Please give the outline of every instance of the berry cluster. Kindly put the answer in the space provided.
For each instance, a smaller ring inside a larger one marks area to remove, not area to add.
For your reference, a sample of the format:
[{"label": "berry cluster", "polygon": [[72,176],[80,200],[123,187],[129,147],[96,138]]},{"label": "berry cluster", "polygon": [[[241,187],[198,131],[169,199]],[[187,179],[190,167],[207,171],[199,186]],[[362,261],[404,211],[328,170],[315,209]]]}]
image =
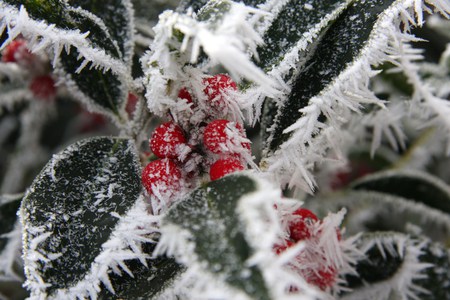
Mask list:
[{"label": "berry cluster", "polygon": [[[302,275],[308,283],[314,285],[323,290],[325,290],[333,286],[336,282],[338,274],[337,269],[333,266],[328,265],[322,251],[321,246],[320,237],[322,234],[320,227],[321,221],[314,213],[307,209],[299,208],[292,215],[289,219],[288,226],[288,230],[289,238],[285,240],[283,244],[274,246],[274,252],[279,255],[299,242],[305,242],[305,247],[295,259],[291,266],[294,270]],[[336,228],[336,237],[339,242],[341,239],[340,229]]]},{"label": "berry cluster", "polygon": [[224,74],[219,74],[203,80],[203,87],[202,91],[205,101],[192,96],[191,92],[185,86],[178,91],[178,100],[190,106],[190,110],[184,114],[183,118],[175,117],[170,113],[171,120],[160,125],[154,130],[149,142],[151,151],[158,159],[151,161],[144,169],[142,175],[142,182],[148,193],[161,198],[170,199],[184,189],[196,186],[197,181],[202,179],[204,174],[209,174],[209,180],[215,180],[235,171],[244,170],[247,163],[251,158],[251,151],[250,142],[246,137],[242,124],[228,120],[226,115],[229,92],[235,92],[237,88],[236,83],[228,76]]},{"label": "berry cluster", "polygon": [[28,70],[27,74],[30,75],[28,87],[35,98],[42,100],[51,100],[55,98],[56,94],[56,90],[55,83],[47,68],[45,67],[46,63],[39,57],[30,52],[24,39],[19,38],[9,43],[2,52],[1,61],[5,63],[14,63],[22,68]]}]

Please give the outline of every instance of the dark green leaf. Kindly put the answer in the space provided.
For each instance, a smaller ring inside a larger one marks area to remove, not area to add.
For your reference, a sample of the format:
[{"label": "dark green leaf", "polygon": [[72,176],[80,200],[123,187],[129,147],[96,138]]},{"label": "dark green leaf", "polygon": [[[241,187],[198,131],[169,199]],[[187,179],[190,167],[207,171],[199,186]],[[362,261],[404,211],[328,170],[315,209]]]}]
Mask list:
[{"label": "dark green leaf", "polygon": [[445,299],[450,299],[450,254],[448,249],[437,243],[428,243],[422,250],[420,257],[421,262],[433,264],[433,266],[425,270],[425,278],[416,281],[416,284],[426,289],[430,293],[424,293],[420,295],[420,299],[424,300]]},{"label": "dark green leaf", "polygon": [[61,55],[61,63],[64,67],[64,71],[68,73],[74,82],[77,89],[89,100],[86,101],[91,101],[101,108],[94,110],[102,112],[102,109],[106,109],[106,111],[111,112],[115,115],[119,115],[120,111],[124,104],[125,94],[121,82],[118,77],[113,74],[110,70],[105,72],[97,69],[84,68],[81,72],[77,73],[76,72],[80,62],[77,58],[79,53],[75,50],[72,50],[70,54],[63,52]]},{"label": "dark green leaf", "polygon": [[[119,0],[95,1],[73,0],[68,2],[55,0],[47,1],[30,0],[26,1],[7,0],[6,3],[19,7],[23,5],[31,17],[37,20],[43,20],[49,24],[54,24],[57,29],[65,29],[78,30],[83,33],[89,32],[87,39],[92,48],[103,49],[112,59],[116,59],[125,66],[131,66],[133,46],[132,40],[133,28],[131,22],[131,4],[127,1]],[[104,113],[120,117],[127,98],[128,92],[124,78],[129,74],[116,75],[110,70],[106,71],[102,69],[102,61],[91,62],[78,73],[77,70],[84,60],[79,57],[79,51],[73,48],[68,52],[64,48],[59,59],[63,78],[68,81],[68,86],[72,93],[86,104],[90,109],[100,113]],[[92,69],[92,65],[97,66]]]},{"label": "dark green leaf", "polygon": [[450,214],[450,187],[444,182],[438,178],[428,174],[416,171],[388,171],[381,173],[377,173],[373,175],[367,176],[356,182],[352,186],[353,189],[360,190],[374,191],[398,196],[418,202]]},{"label": "dark green leaf", "polygon": [[114,57],[120,58],[121,54],[118,50],[108,33],[103,30],[93,19],[74,11],[69,10],[70,6],[65,1],[57,0],[39,1],[41,0],[27,0],[23,1],[13,0],[6,0],[3,2],[13,5],[18,8],[23,5],[31,17],[37,20],[43,20],[50,24],[54,24],[61,29],[78,29],[82,32],[89,32],[88,39],[92,42],[93,46],[101,48]]},{"label": "dark green leaf", "polygon": [[[107,27],[112,40],[116,42],[122,55],[123,59],[129,62],[131,53],[130,54],[132,43],[131,38],[132,34],[131,15],[131,11],[129,10],[130,2],[125,0],[69,0],[68,3],[74,7],[80,7],[89,12],[92,13],[101,19]],[[128,53],[128,57],[124,57],[127,55]]]},{"label": "dark green leaf", "polygon": [[[375,233],[364,234],[359,241],[360,246],[369,247],[364,258],[357,263],[356,268],[358,275],[350,275],[346,276],[347,286],[354,291],[348,293],[349,299],[372,299],[376,297],[381,297],[380,292],[389,296],[396,295],[401,299],[412,299],[412,294],[418,299],[448,299],[450,291],[449,251],[440,244],[432,243],[419,237],[415,238],[393,232]],[[398,275],[403,282],[398,283]],[[375,288],[375,284],[382,285]],[[343,299],[348,299],[344,295]]]},{"label": "dark green leaf", "polygon": [[[403,262],[403,259],[398,251],[388,251],[386,246],[380,243],[383,247],[383,253],[375,242],[374,245],[365,252],[365,258],[357,262],[356,269],[357,275],[349,275],[346,279],[348,286],[353,289],[363,286],[365,282],[372,284],[390,279],[397,273]],[[370,238],[377,239],[382,239],[386,233],[371,233],[365,235],[361,238],[363,241]]]},{"label": "dark green leaf", "polygon": [[235,174],[209,183],[205,186],[196,190],[170,210],[164,219],[164,223],[174,224],[190,232],[195,246],[195,251],[202,263],[206,265],[208,271],[221,277],[231,286],[243,291],[255,299],[270,299],[261,271],[254,266],[250,267],[245,263],[252,254],[252,250],[245,238],[243,225],[239,219],[236,208],[241,198],[257,189],[256,182],[248,176]]},{"label": "dark green leaf", "polygon": [[334,79],[346,69],[351,63],[357,59],[360,52],[369,40],[369,37],[378,18],[393,2],[393,0],[369,0],[367,1],[355,1],[339,16],[325,33],[318,43],[316,49],[308,58],[304,64],[305,68],[298,74],[293,85],[291,93],[279,109],[278,114],[274,121],[273,131],[271,132],[269,150],[274,151],[285,141],[289,138],[290,134],[284,134],[283,131],[298,120],[302,115],[299,110],[307,106],[311,98],[317,95],[332,83]]},{"label": "dark green leaf", "polygon": [[[110,280],[115,291],[113,295],[108,289],[103,288],[100,294],[100,299],[110,299],[119,297],[122,299],[151,299],[168,288],[180,273],[184,271],[184,267],[178,264],[174,259],[165,257],[159,257],[157,258],[147,260],[148,267],[145,267],[140,261],[134,260],[128,261],[127,265],[133,272],[134,277],[131,277],[127,274],[123,274],[123,276],[119,276],[115,274],[110,275]],[[144,252],[151,254],[153,251],[155,246],[151,244],[145,244],[144,247],[145,248]]]},{"label": "dark green leaf", "polygon": [[20,195],[0,196],[0,254],[8,242],[8,238],[3,235],[8,233],[12,231],[16,222],[17,218],[17,212],[20,206],[23,196],[21,193]]},{"label": "dark green leaf", "polygon": [[347,211],[345,219],[345,226],[348,234],[356,234],[360,232],[375,231],[392,231],[410,233],[412,224],[422,234],[437,242],[448,243],[450,234],[450,216],[440,211],[398,196],[371,191],[356,191],[350,190],[343,193],[338,193],[332,194],[327,197],[317,197],[306,203],[306,206],[317,213],[319,217],[326,216],[329,211],[337,211],[345,207]]},{"label": "dark green leaf", "polygon": [[[50,294],[58,289],[66,288],[83,278],[90,268],[91,264],[102,248],[102,244],[108,240],[112,231],[119,219],[110,214],[114,213],[124,215],[136,201],[141,191],[140,176],[140,165],[132,141],[126,139],[105,137],[86,140],[76,143],[54,157],[41,173],[30,188],[24,199],[21,210],[24,228],[24,256],[30,255],[29,251],[37,251],[45,256],[54,253],[61,254],[49,262],[37,261],[38,268],[33,271],[27,270],[27,279],[33,281],[36,275],[29,272],[35,272],[50,285],[45,291]],[[34,238],[42,236],[43,232],[50,235],[37,245],[32,243]]]},{"label": "dark green leaf", "polygon": [[311,30],[324,19],[324,17],[338,10],[340,6],[348,2],[344,0],[332,0],[328,1],[316,0],[290,0],[280,11],[264,35],[264,44],[258,48],[258,53],[260,58],[259,65],[268,71],[282,59],[286,53],[290,51],[301,40],[305,39],[304,34]]}]

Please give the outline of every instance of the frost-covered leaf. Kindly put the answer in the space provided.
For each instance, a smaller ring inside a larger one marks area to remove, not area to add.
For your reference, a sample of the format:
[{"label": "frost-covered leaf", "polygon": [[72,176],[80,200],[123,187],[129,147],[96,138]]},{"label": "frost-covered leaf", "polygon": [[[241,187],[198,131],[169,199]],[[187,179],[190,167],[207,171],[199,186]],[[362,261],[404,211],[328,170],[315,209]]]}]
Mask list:
[{"label": "frost-covered leaf", "polygon": [[[41,297],[45,295],[49,296],[68,288],[87,276],[92,264],[100,260],[103,244],[110,240],[114,228],[125,214],[135,205],[141,191],[140,178],[140,165],[133,142],[126,139],[105,137],[89,139],[76,143],[53,157],[29,189],[22,203],[21,218],[23,225],[25,270],[27,278],[27,287],[31,290],[32,296]],[[91,281],[100,281],[94,276]]]},{"label": "frost-covered leaf", "polygon": [[428,4],[434,7],[444,15],[448,14],[450,8],[445,1],[438,0],[430,1],[415,1],[370,0],[366,1],[353,1],[330,25],[308,51],[292,84],[288,84],[286,96],[275,97],[273,101],[278,105],[278,113],[275,117],[271,126],[266,126],[269,135],[262,165],[283,185],[300,188],[312,192],[317,185],[310,171],[322,161],[327,154],[340,158],[342,145],[343,129],[355,113],[361,113],[366,104],[373,104],[383,107],[383,103],[370,88],[370,79],[378,73],[374,68],[387,61],[400,65],[406,59],[418,59],[417,51],[403,46],[415,39],[407,31],[414,25],[421,25],[423,21],[423,13],[430,11]]},{"label": "frost-covered leaf", "polygon": [[[368,1],[355,1],[334,21],[319,42],[315,50],[304,63],[305,68],[298,74],[292,88],[291,92],[286,100],[279,108],[279,113],[271,130],[269,150],[274,151],[291,135],[284,132],[286,129],[297,121],[303,114],[300,110],[310,104],[310,100],[321,93],[329,87],[345,69],[351,66],[354,61],[358,60],[360,52],[370,41],[370,36],[379,17],[394,1],[392,0],[372,0]],[[326,116],[322,115],[322,119]]]},{"label": "frost-covered leaf", "polygon": [[448,248],[443,247],[443,245],[438,243],[427,243],[423,249],[422,247],[422,253],[419,258],[421,262],[428,263],[433,265],[425,270],[425,277],[416,281],[418,285],[419,285],[428,291],[427,293],[421,293],[420,299],[424,300],[443,299],[450,299],[450,253]]},{"label": "frost-covered leaf", "polygon": [[[151,299],[155,298],[166,289],[170,289],[173,282],[182,271],[184,271],[184,267],[179,264],[172,258],[167,258],[166,256],[147,260],[149,267],[145,266],[138,260],[128,261],[127,264],[128,268],[133,271],[133,278],[127,274],[123,274],[122,276],[115,274],[110,275],[110,280],[115,292],[114,294],[104,287],[99,296],[100,299],[110,299],[114,297],[117,297],[125,299]],[[152,244],[145,244],[143,252],[151,254],[153,251],[155,246]]]},{"label": "frost-covered leaf", "polygon": [[237,212],[240,201],[247,195],[253,193],[257,190],[257,184],[252,178],[245,175],[232,175],[210,183],[194,191],[175,206],[169,210],[163,221],[163,226],[174,226],[188,234],[194,251],[193,255],[197,257],[199,263],[209,272],[233,288],[245,293],[253,299],[271,299],[261,272],[256,266],[249,265],[249,261],[253,251],[246,238],[244,225]]},{"label": "frost-covered leaf", "polygon": [[373,191],[397,196],[412,200],[442,211],[450,215],[450,187],[440,179],[426,173],[417,171],[399,171],[395,170],[391,171],[382,172],[367,176],[352,184],[352,189],[357,190]]},{"label": "frost-covered leaf", "polygon": [[392,232],[363,234],[359,242],[359,246],[366,254],[365,258],[359,261],[356,267],[357,275],[351,275],[346,277],[348,285],[353,291],[345,295],[340,299],[444,299],[448,298],[450,273],[446,268],[449,264],[449,251],[438,244],[432,244],[426,240]]},{"label": "frost-covered leaf", "polygon": [[[305,62],[307,56],[319,39],[319,35],[323,33],[342,12],[348,6],[349,1],[344,0],[322,1],[313,1],[305,0],[303,1],[288,1],[269,4],[274,6],[271,12],[275,15],[268,18],[263,23],[266,28],[264,35],[264,44],[258,47],[258,65],[275,78],[284,80],[289,86],[294,81],[301,67]],[[262,133],[265,141],[269,138],[270,134],[269,128],[271,128],[278,113],[276,102],[269,98],[265,99],[262,125]]]},{"label": "frost-covered leaf", "polygon": [[130,63],[131,56],[133,51],[132,35],[133,27],[132,20],[131,1],[127,0],[114,0],[100,1],[78,0],[69,0],[68,3],[73,7],[80,7],[100,18],[104,23],[112,40],[118,47],[122,57],[125,62]]},{"label": "frost-covered leaf", "polygon": [[412,232],[421,234],[427,236],[434,241],[448,243],[450,234],[450,216],[446,213],[421,203],[417,203],[408,199],[393,195],[370,191],[348,191],[346,192],[333,194],[327,197],[317,197],[313,200],[306,203],[306,207],[316,212],[320,216],[326,215],[330,210],[335,211],[344,208],[348,209],[345,220],[345,226],[349,234],[356,234],[360,232],[375,231],[392,231],[408,233]]},{"label": "frost-covered leaf", "polygon": [[318,38],[318,34],[325,30],[342,11],[347,6],[349,1],[343,0],[322,1],[318,0],[302,0],[300,1],[293,0],[289,1],[280,1],[277,8],[274,12],[275,16],[269,19],[270,25],[264,34],[264,44],[258,48],[259,61],[258,65],[269,72],[274,68],[281,68],[280,64],[285,63],[290,63],[294,68],[295,61],[287,62],[290,60],[297,60],[297,63],[303,63],[297,59],[300,54],[307,55],[299,52],[306,50],[307,45],[312,43]]},{"label": "frost-covered leaf", "polygon": [[133,44],[132,9],[129,1],[110,0],[106,1],[36,1],[32,0],[26,1],[7,0],[2,2],[0,9],[1,24],[7,27],[10,40],[15,38],[20,34],[29,41],[28,47],[35,52],[46,52],[53,62],[53,66],[58,68],[61,80],[66,82],[73,93],[92,110],[105,113],[114,116],[120,116],[127,94]]}]

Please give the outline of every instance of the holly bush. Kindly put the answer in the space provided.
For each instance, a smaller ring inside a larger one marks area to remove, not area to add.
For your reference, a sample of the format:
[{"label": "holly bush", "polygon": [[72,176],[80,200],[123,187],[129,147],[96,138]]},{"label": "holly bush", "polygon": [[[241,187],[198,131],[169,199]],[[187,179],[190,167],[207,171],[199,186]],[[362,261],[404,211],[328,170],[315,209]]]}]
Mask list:
[{"label": "holly bush", "polygon": [[450,299],[450,159],[450,3],[446,0],[195,0],[90,0],[0,0],[0,299],[290,299]]}]

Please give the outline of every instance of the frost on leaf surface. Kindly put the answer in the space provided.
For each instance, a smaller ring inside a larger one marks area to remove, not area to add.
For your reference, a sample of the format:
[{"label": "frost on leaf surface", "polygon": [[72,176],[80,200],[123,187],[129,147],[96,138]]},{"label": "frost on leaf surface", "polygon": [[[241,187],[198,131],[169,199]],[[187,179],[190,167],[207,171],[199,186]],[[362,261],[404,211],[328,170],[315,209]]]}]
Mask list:
[{"label": "frost on leaf surface", "polygon": [[[384,108],[383,102],[370,90],[370,80],[377,72],[372,68],[386,61],[402,64],[397,58],[403,57],[404,45],[415,39],[406,32],[414,25],[422,25],[424,11],[430,11],[428,4],[435,6],[443,14],[448,13],[449,8],[445,1],[414,1],[369,0],[365,1],[354,1],[336,18],[319,38],[307,55],[301,69],[295,79],[288,95],[281,99],[276,99],[277,114],[271,114],[265,119],[268,135],[265,153],[266,158],[263,163],[281,184],[312,191],[316,184],[310,172],[328,153],[340,157],[342,128],[355,113],[360,113],[365,104],[375,104]],[[411,50],[406,56],[413,57]]]},{"label": "frost on leaf surface", "polygon": [[298,74],[296,81],[293,83],[292,90],[286,101],[279,110],[279,114],[276,119],[274,126],[271,132],[269,149],[276,150],[287,138],[288,134],[283,133],[286,129],[301,117],[303,113],[299,111],[308,105],[311,98],[318,95],[330,84],[355,60],[367,42],[375,24],[380,14],[392,4],[394,0],[372,0],[370,1],[356,1],[345,11],[339,16],[324,35],[314,52],[305,64],[306,68]]},{"label": "frost on leaf surface", "polygon": [[[272,126],[277,112],[276,104],[280,106],[290,92],[293,83],[296,79],[299,71],[303,68],[309,57],[308,52],[313,52],[314,48],[320,40],[319,37],[345,9],[349,5],[349,1],[338,0],[328,1],[313,1],[307,0],[293,1],[270,1],[262,7],[271,12],[271,16],[264,19],[260,30],[264,31],[263,38],[265,43],[258,47],[258,65],[277,81],[284,82],[283,94],[273,98],[265,98],[256,91],[256,98],[252,100],[255,104],[255,119],[259,118],[259,108],[265,99],[262,123],[262,133],[265,141],[271,133],[267,130]],[[251,88],[248,95],[252,94]]]},{"label": "frost on leaf surface", "polygon": [[35,52],[44,52],[49,55],[54,67],[59,70],[58,74],[78,99],[86,104],[90,110],[100,112],[114,116],[120,115],[127,95],[127,87],[131,65],[133,29],[131,24],[132,12],[130,1],[68,1],[19,1],[7,0],[0,5],[0,16],[2,25],[7,28],[8,36],[7,44],[20,34],[29,41],[29,48]]},{"label": "frost on leaf surface", "polygon": [[[304,0],[300,1],[292,0],[285,4],[276,12],[274,12],[275,16],[270,25],[264,34],[264,44],[258,47],[259,60],[258,65],[267,71],[271,71],[272,67],[279,66],[284,60],[293,59],[289,63],[292,65],[299,63],[298,52],[306,49],[307,44],[312,42],[317,36],[330,22],[329,17],[335,12],[339,11],[339,8],[348,1],[338,0],[328,1],[312,0]],[[296,52],[294,56],[289,58],[288,53],[292,51]]]},{"label": "frost on leaf surface", "polygon": [[354,290],[340,298],[343,299],[391,299],[392,295],[396,295],[398,299],[444,299],[448,298],[449,272],[445,268],[449,263],[449,252],[441,245],[432,243],[422,238],[411,238],[407,235],[391,232],[380,233],[375,232],[363,235],[359,242],[359,246],[366,254],[365,258],[359,261],[356,267],[358,276],[348,275],[347,278],[348,286]]},{"label": "frost on leaf surface", "polygon": [[[147,266],[143,265],[139,260],[131,260],[126,263],[127,267],[132,270],[133,276],[126,274],[110,274],[109,277],[111,283],[114,288],[114,293],[105,288],[99,293],[100,299],[111,299],[117,297],[128,299],[153,299],[158,297],[165,290],[170,290],[174,281],[185,268],[177,263],[174,259],[163,256],[157,258],[147,259]],[[156,245],[148,243],[143,246],[143,253],[152,253]]]},{"label": "frost on leaf surface", "polygon": [[95,258],[100,254],[103,244],[110,239],[111,234],[121,215],[125,214],[137,201],[141,188],[139,175],[140,167],[133,142],[126,139],[105,137],[85,140],[74,144],[52,158],[28,190],[21,207],[21,218],[23,225],[25,270],[27,278],[26,284],[33,296],[39,297],[52,295],[56,290],[68,288],[84,277],[89,270]]},{"label": "frost on leaf surface", "polygon": [[233,288],[245,293],[253,299],[270,299],[264,279],[260,269],[248,263],[253,251],[245,236],[243,224],[236,212],[237,206],[241,198],[245,195],[256,191],[257,187],[255,180],[243,175],[232,175],[209,183],[206,187],[197,189],[169,210],[163,221],[163,226],[175,226],[181,230],[187,231],[194,246],[192,255],[196,256],[201,266]]}]

